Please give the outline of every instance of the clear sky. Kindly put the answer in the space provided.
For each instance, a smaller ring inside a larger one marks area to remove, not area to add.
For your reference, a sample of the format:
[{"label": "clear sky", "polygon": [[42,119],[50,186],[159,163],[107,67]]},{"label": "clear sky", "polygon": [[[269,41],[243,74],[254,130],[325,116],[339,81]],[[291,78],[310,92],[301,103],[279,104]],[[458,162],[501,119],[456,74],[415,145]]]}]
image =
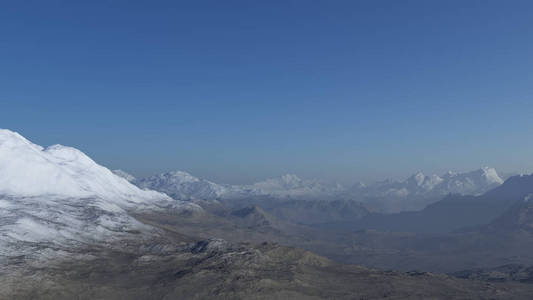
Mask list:
[{"label": "clear sky", "polygon": [[175,169],[184,170],[219,182],[244,183],[284,173],[347,182],[408,175],[417,170],[440,173],[449,169],[461,171],[489,165],[504,171],[533,170],[533,1],[369,1],[52,1],[1,1],[0,9],[0,127],[17,131],[38,144],[47,145],[58,143],[79,148],[100,163],[111,168],[120,168],[139,176]]}]

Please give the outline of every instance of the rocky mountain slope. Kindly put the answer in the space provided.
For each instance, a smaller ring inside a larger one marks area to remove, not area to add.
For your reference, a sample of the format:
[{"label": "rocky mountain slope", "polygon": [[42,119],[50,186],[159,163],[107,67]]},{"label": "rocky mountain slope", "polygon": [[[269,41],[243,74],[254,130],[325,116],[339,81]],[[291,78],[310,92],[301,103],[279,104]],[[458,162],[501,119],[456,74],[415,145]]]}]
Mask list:
[{"label": "rocky mountain slope", "polygon": [[527,299],[533,291],[532,285],[512,283],[502,284],[460,279],[448,276],[417,272],[407,273],[377,271],[354,266],[343,266],[309,252],[268,243],[263,243],[257,246],[229,244],[220,240],[213,239],[189,243],[174,244],[172,251],[159,251],[143,252],[121,251],[105,252],[97,249],[87,250],[95,258],[88,258],[64,261],[52,268],[31,268],[32,276],[18,276],[18,271],[0,277],[0,298],[7,299],[199,299],[422,299]]}]

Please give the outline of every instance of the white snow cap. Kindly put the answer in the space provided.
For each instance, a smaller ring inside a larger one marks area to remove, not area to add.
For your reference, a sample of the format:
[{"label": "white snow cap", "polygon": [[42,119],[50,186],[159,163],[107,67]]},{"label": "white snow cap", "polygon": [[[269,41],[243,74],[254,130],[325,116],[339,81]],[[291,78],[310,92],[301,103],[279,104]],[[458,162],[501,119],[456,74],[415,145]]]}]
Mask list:
[{"label": "white snow cap", "polygon": [[106,198],[131,202],[142,202],[147,199],[160,198],[169,198],[165,195],[154,191],[145,191],[131,184],[126,180],[114,174],[106,168],[97,164],[82,152],[74,148],[58,145],[54,145],[45,149],[32,143],[17,133],[0,128],[0,195],[21,196],[25,197],[46,195],[81,198],[86,197],[93,197]]},{"label": "white snow cap", "polygon": [[484,167],[480,169],[480,170],[485,178],[488,184],[503,184],[504,180],[499,176],[495,168],[485,167]]}]

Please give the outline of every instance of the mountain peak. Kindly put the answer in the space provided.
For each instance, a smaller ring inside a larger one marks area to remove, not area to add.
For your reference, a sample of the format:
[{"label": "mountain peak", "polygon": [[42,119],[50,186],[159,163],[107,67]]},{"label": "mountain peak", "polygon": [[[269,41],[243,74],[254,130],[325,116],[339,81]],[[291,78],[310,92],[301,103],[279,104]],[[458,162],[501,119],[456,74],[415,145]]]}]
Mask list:
[{"label": "mountain peak", "polygon": [[478,171],[481,172],[488,182],[493,183],[502,184],[504,181],[499,175],[497,172],[495,168],[485,167],[483,167]]},{"label": "mountain peak", "polygon": [[8,129],[0,129],[0,141],[11,139],[24,140],[22,141],[30,142],[18,133],[14,131],[12,131]]},{"label": "mountain peak", "polygon": [[17,133],[7,130],[0,130],[0,194],[14,196],[36,196],[51,195],[80,198],[87,197],[97,197],[128,201],[134,199],[159,197],[165,199],[165,195],[151,191],[142,191],[133,185],[122,181],[108,169],[96,163],[81,151],[75,148],[59,145],[55,145],[45,148],[32,143]]},{"label": "mountain peak", "polygon": [[32,143],[18,133],[7,129],[0,129],[0,151],[11,151],[15,149],[20,147],[27,148],[31,148],[35,151],[40,151],[44,149],[39,146]]},{"label": "mountain peak", "polygon": [[136,180],[136,184],[142,188],[156,190],[167,194],[176,199],[183,200],[212,200],[220,198],[223,195],[228,192],[228,187],[214,183],[207,180],[198,178],[184,171],[175,170],[170,172],[164,173],[141,179]]},{"label": "mountain peak", "polygon": [[200,181],[200,179],[194,176],[187,172],[179,170],[175,170],[163,174],[163,176],[170,177],[177,179],[178,179],[183,182],[193,182]]},{"label": "mountain peak", "polygon": [[416,185],[421,186],[423,184],[426,177],[421,171],[418,171],[409,178],[409,180],[415,181]]},{"label": "mountain peak", "polygon": [[391,212],[395,212],[403,210],[418,210],[430,204],[439,200],[444,196],[448,194],[475,195],[480,195],[502,184],[503,180],[498,174],[494,168],[483,167],[474,171],[463,173],[457,173],[449,171],[441,176],[436,175],[426,176],[421,171],[414,174],[404,180],[394,181],[391,180],[378,182],[363,188],[354,187],[351,191],[356,199],[361,199],[368,203],[374,201],[383,207],[383,211]]}]

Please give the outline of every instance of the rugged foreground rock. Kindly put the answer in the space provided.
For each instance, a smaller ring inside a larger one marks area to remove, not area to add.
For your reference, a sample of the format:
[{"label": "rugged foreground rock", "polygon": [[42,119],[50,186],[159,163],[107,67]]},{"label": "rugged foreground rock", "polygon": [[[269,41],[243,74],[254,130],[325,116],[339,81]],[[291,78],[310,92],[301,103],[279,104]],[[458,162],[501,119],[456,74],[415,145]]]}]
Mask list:
[{"label": "rugged foreground rock", "polygon": [[223,240],[215,239],[191,242],[180,236],[181,242],[176,239],[168,244],[158,244],[157,240],[149,247],[137,246],[134,241],[124,242],[123,249],[111,251],[106,248],[88,248],[82,252],[72,253],[59,263],[48,264],[28,263],[21,258],[2,268],[0,279],[0,299],[7,299],[383,299],[529,299],[533,292],[533,286],[519,283],[489,283],[426,273],[406,273],[377,271],[355,266],[341,265],[307,251],[268,243],[256,245],[243,244],[233,245]]}]

